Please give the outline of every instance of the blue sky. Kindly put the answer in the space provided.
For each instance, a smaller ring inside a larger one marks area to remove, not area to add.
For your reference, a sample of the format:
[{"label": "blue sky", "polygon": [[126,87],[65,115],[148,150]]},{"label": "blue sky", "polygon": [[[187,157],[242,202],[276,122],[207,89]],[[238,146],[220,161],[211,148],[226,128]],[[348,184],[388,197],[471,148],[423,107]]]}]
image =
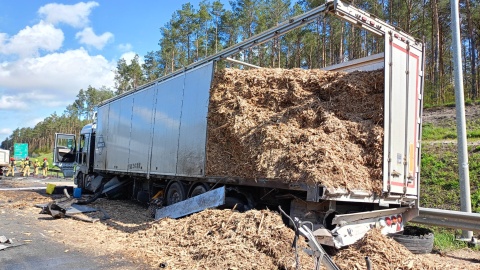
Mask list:
[{"label": "blue sky", "polygon": [[[62,114],[67,105],[73,103],[80,89],[85,89],[90,85],[97,87],[105,86],[113,88],[114,71],[118,60],[123,57],[128,61],[136,54],[142,57],[149,51],[158,50],[159,30],[171,18],[174,11],[181,9],[182,4],[189,2],[197,9],[200,0],[184,1],[167,0],[147,1],[143,0],[137,1],[116,0],[104,1],[62,1],[0,0],[0,143],[17,127],[31,127],[53,113]],[[227,1],[223,1],[226,9],[231,9]]]}]

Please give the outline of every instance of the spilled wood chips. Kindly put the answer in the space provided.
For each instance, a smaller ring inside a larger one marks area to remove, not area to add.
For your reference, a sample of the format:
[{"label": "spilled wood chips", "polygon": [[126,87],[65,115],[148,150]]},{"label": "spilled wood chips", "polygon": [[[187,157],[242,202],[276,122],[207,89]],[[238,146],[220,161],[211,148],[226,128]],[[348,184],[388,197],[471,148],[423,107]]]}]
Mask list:
[{"label": "spilled wood chips", "polygon": [[227,69],[215,74],[210,100],[207,148],[207,175],[222,176],[277,179],[281,181],[291,181],[318,182],[328,187],[343,188],[351,190],[356,189],[379,193],[381,189],[381,175],[383,136],[383,104],[384,100],[383,70],[347,73],[318,70],[287,69],[265,69],[245,70]]},{"label": "spilled wood chips", "polygon": [[[132,202],[99,199],[90,206],[103,209],[110,215],[111,219],[95,223],[88,223],[68,218],[60,219],[50,219],[38,214],[39,209],[32,206],[36,203],[48,203],[51,197],[28,191],[0,191],[0,217],[18,218],[31,225],[32,233],[43,233],[50,239],[64,244],[72,251],[82,251],[100,258],[114,257],[138,263],[138,269],[158,269],[162,264],[167,269],[295,269],[295,251],[291,248],[294,232],[285,226],[279,214],[268,210],[253,210],[243,213],[227,210],[207,210],[178,220],[166,219],[155,221],[148,217],[146,209]],[[364,256],[369,256],[372,262],[372,269],[463,269],[479,269],[480,257],[478,251],[464,250],[442,254],[430,254],[414,255],[394,240],[382,235],[377,231],[371,231],[366,237],[355,244],[337,253],[332,259],[343,269],[366,269]],[[301,269],[312,269],[313,260],[299,249]],[[299,241],[301,247],[307,246],[303,241]]]},{"label": "spilled wood chips", "polygon": [[[291,247],[295,232],[285,226],[281,218],[277,213],[267,210],[252,210],[244,213],[228,210],[206,210],[178,220],[163,219],[156,223],[152,223],[146,230],[133,233],[129,242],[138,251],[136,255],[145,259],[154,265],[168,265],[170,269],[295,269],[295,250]],[[305,242],[300,241],[298,252],[301,264],[307,269],[312,269],[314,261],[300,249],[306,246]]]},{"label": "spilled wood chips", "polygon": [[367,269],[365,257],[369,257],[373,269],[435,269],[435,263],[428,260],[423,260],[421,256],[414,255],[406,248],[391,238],[381,234],[380,230],[372,229],[359,241],[336,254],[334,260],[338,266],[342,269],[362,270]]}]

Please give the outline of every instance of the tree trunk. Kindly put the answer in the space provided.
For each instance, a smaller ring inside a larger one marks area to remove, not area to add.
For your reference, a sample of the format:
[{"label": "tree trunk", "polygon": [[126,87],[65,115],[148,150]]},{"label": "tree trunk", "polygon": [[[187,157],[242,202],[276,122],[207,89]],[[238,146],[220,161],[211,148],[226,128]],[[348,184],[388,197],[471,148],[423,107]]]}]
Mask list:
[{"label": "tree trunk", "polygon": [[323,69],[326,65],[326,21],[325,17],[323,17],[322,34],[322,61],[321,66]]},{"label": "tree trunk", "polygon": [[340,36],[340,45],[339,49],[338,58],[339,58],[338,63],[342,63],[344,59],[344,54],[343,49],[344,51],[343,45],[344,41],[345,23],[341,23]]},{"label": "tree trunk", "polygon": [[471,82],[470,80],[471,86],[471,92],[470,90],[472,100],[475,100],[477,98],[478,90],[476,80],[476,54],[475,49],[476,51],[476,40],[474,36],[473,26],[472,22],[470,6],[470,0],[465,0],[466,6],[467,28],[469,43],[470,54],[470,58],[471,66],[470,64]]},{"label": "tree trunk", "polygon": [[435,90],[436,96],[436,100],[437,104],[442,98],[441,90],[439,85],[439,81],[440,73],[439,75],[440,57],[439,53],[440,47],[440,34],[438,12],[438,5],[437,0],[432,0],[432,13],[433,27],[432,31],[434,31],[432,35],[432,46],[434,46],[433,50],[434,70],[432,74],[433,76],[433,86]]}]

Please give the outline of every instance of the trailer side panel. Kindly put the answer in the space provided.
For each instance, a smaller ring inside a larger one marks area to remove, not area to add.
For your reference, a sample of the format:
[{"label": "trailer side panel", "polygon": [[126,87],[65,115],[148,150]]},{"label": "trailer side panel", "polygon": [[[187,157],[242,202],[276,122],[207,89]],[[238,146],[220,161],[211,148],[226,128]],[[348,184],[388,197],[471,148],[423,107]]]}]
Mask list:
[{"label": "trailer side panel", "polygon": [[194,176],[204,176],[206,157],[207,116],[208,112],[209,96],[209,92],[212,80],[213,72],[213,62],[211,62],[186,74],[185,80],[185,84],[182,111],[178,154],[177,167],[177,175]]},{"label": "trailer side panel", "polygon": [[175,175],[176,171],[176,164],[178,148],[178,142],[180,123],[181,109],[183,93],[184,76],[176,76],[168,80],[159,83],[157,87],[156,102],[154,113],[153,142],[151,156],[151,174]]},{"label": "trailer side panel", "polygon": [[209,93],[213,72],[213,61],[200,67],[187,71],[183,74],[147,87],[106,104],[98,108],[97,123],[97,140],[94,169],[102,171],[119,172],[128,172],[144,174],[168,175],[173,176],[178,175],[192,177],[204,176],[204,171],[206,159],[206,140]]},{"label": "trailer side panel", "polygon": [[128,172],[143,172],[148,171],[150,147],[152,129],[153,115],[152,113],[154,104],[156,91],[155,90],[155,85],[135,94],[133,104],[133,112],[131,120],[130,149],[128,164]]}]

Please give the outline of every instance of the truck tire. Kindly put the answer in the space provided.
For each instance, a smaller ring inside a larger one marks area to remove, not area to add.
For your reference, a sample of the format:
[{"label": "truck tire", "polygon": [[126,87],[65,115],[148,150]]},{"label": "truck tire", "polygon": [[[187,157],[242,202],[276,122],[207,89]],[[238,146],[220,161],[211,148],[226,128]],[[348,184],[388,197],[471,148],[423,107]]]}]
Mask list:
[{"label": "truck tire", "polygon": [[85,186],[84,177],[82,172],[79,172],[77,175],[76,179],[77,181],[77,187],[81,188],[83,192],[84,191],[85,193]]},{"label": "truck tire", "polygon": [[184,200],[188,197],[186,195],[187,193],[184,186],[181,182],[175,181],[170,184],[167,189],[165,200],[166,206],[171,205]]},{"label": "truck tire", "polygon": [[434,236],[433,232],[429,229],[415,226],[405,226],[403,234],[393,235],[393,239],[405,246],[410,251],[415,254],[424,254],[431,253],[433,246],[434,240]]},{"label": "truck tire", "polygon": [[206,192],[210,189],[208,185],[204,183],[199,183],[195,185],[191,188],[191,189],[189,193],[189,198],[194,197],[198,195],[202,194]]}]

